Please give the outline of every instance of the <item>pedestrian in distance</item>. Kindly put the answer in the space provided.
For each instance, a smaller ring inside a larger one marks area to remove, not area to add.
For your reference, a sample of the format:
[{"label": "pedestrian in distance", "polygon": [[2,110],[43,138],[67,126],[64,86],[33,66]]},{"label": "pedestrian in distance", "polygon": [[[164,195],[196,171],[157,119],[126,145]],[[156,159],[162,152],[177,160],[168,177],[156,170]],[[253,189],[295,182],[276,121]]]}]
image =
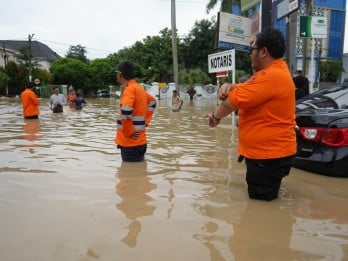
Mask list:
[{"label": "pedestrian in distance", "polygon": [[67,102],[68,102],[70,108],[76,108],[76,103],[74,102],[77,96],[77,94],[73,88],[69,91],[69,94],[67,98]]},{"label": "pedestrian in distance", "polygon": [[77,92],[76,95],[76,97],[73,102],[75,103],[75,106],[76,110],[82,110],[82,109],[86,103],[83,97],[82,98],[79,92]]},{"label": "pedestrian in distance", "polygon": [[121,84],[122,92],[120,99],[120,108],[117,120],[117,128],[115,142],[120,150],[122,159],[125,162],[142,162],[147,149],[147,142],[146,127],[149,125],[156,107],[156,100],[153,96],[146,92],[144,88],[135,80],[135,68],[133,63],[129,61],[121,61],[118,65],[116,73],[117,81]]},{"label": "pedestrian in distance", "polygon": [[20,97],[22,104],[23,111],[23,115],[25,119],[38,119],[39,111],[39,107],[40,101],[33,90],[34,84],[31,82],[29,82],[26,87],[26,89],[22,92]]},{"label": "pedestrian in distance", "polygon": [[53,113],[62,113],[63,111],[63,106],[64,106],[66,102],[65,97],[63,94],[59,93],[59,87],[55,86],[53,90],[54,93],[50,96],[50,102],[49,100],[50,105],[50,109],[51,109]]},{"label": "pedestrian in distance", "polygon": [[223,117],[238,109],[239,115],[238,131],[239,139],[238,150],[239,156],[238,161],[245,159],[246,167],[246,180],[248,187],[249,198],[270,201],[278,197],[280,187],[282,179],[289,174],[293,158],[296,152],[295,115],[295,99],[294,84],[287,65],[282,59],[286,48],[284,37],[280,31],[268,28],[257,35],[250,48],[250,54],[254,75],[244,83],[232,84],[226,83],[219,89],[219,98],[221,102],[213,113],[208,115],[209,126],[214,127],[218,125]]},{"label": "pedestrian in distance", "polygon": [[297,70],[295,73],[295,75],[293,78],[294,83],[296,88],[295,92],[295,96],[296,100],[297,100],[307,95],[309,95],[309,81],[307,77],[303,75],[301,70]]},{"label": "pedestrian in distance", "polygon": [[181,110],[183,103],[183,101],[181,97],[179,96],[177,91],[175,90],[173,90],[172,95],[172,111],[175,112],[179,112]]}]

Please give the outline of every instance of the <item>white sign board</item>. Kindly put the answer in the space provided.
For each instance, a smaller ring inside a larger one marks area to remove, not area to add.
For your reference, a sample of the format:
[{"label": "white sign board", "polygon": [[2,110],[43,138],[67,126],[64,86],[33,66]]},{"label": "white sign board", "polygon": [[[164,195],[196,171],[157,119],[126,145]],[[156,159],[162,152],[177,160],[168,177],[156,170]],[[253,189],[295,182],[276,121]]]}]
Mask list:
[{"label": "white sign board", "polygon": [[277,19],[280,19],[289,14],[297,9],[298,9],[298,0],[278,0],[277,5]]},{"label": "white sign board", "polygon": [[218,72],[235,70],[235,49],[212,54],[208,55],[208,69],[209,73],[214,73]]}]

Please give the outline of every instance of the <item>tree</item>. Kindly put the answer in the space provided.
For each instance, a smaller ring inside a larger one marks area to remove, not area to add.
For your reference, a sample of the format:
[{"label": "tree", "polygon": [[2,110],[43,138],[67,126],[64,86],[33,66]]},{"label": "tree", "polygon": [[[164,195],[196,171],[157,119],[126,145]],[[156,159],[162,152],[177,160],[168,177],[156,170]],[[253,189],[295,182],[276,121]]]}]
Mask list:
[{"label": "tree", "polygon": [[87,63],[89,62],[86,56],[87,51],[84,49],[86,48],[80,45],[75,45],[77,46],[70,46],[69,51],[67,53],[66,57],[69,58],[73,58],[82,61],[83,63]]},{"label": "tree", "polygon": [[38,61],[30,57],[30,50],[28,45],[23,45],[19,50],[17,55],[16,53],[16,58],[19,62],[24,67],[25,71],[25,78],[29,79],[29,64],[31,63],[32,68],[34,69],[34,68],[39,66]]},{"label": "tree", "polygon": [[47,70],[38,68],[34,68],[33,71],[33,80],[37,78],[38,79],[40,79],[41,84],[47,84],[51,82],[51,74]]},{"label": "tree", "polygon": [[220,11],[226,12],[230,13],[232,8],[232,6],[237,5],[239,6],[240,4],[240,0],[209,0],[208,5],[207,3],[206,10],[208,14],[212,9],[214,9],[216,5],[220,2]]},{"label": "tree", "polygon": [[209,21],[209,20],[204,19],[200,21],[196,21],[192,29],[189,33],[184,39],[183,43],[180,47],[183,51],[183,62],[184,68],[189,69],[199,68],[204,72],[208,73],[208,55],[215,52],[215,44],[216,22],[213,20]]},{"label": "tree", "polygon": [[341,72],[344,72],[342,61],[321,61],[319,66],[320,74],[320,81],[329,82],[336,82]]},{"label": "tree", "polygon": [[9,95],[13,95],[20,94],[22,90],[23,90],[28,78],[27,79],[28,71],[26,67],[25,69],[25,65],[21,64],[17,65],[14,61],[9,61],[6,67],[5,71],[8,77],[9,77],[8,81],[8,85]]},{"label": "tree", "polygon": [[79,60],[71,58],[62,58],[52,63],[50,70],[52,74],[52,83],[56,84],[60,84],[71,85],[77,89],[88,90],[91,84],[90,73],[90,69],[89,65]]},{"label": "tree", "polygon": [[189,94],[190,98],[191,102],[192,101],[195,94],[196,93],[194,85],[199,83],[202,84],[206,84],[210,83],[210,79],[207,74],[200,69],[199,68],[197,69],[185,70],[185,69],[180,71],[179,74],[179,81],[184,84],[188,85],[187,93]]},{"label": "tree", "polygon": [[3,68],[0,68],[0,95],[2,95],[7,94],[6,89],[7,84],[9,80],[9,77],[6,72]]},{"label": "tree", "polygon": [[113,56],[113,60],[118,62],[125,59],[130,60],[134,63],[136,70],[137,74],[136,76],[140,82],[168,82],[173,81],[172,55],[171,50],[171,31],[167,28],[162,29],[159,36],[148,36],[141,41],[137,41],[133,46],[120,50],[117,54],[111,55]]},{"label": "tree", "polygon": [[114,63],[112,58],[111,60],[110,56],[109,58],[100,59],[96,59],[91,62],[90,65],[91,77],[93,84],[94,87],[98,89],[105,89],[107,86],[116,84],[116,63]]}]

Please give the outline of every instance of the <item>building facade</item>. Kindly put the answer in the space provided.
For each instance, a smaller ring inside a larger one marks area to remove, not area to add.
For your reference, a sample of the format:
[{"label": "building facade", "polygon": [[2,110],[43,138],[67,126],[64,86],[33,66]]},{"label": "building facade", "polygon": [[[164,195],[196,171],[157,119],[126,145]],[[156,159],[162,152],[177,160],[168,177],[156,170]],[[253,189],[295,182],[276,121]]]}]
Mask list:
[{"label": "building facade", "polygon": [[[318,69],[320,60],[331,61],[342,61],[343,57],[344,36],[345,26],[346,12],[345,8],[346,4],[346,0],[299,0],[297,10],[280,19],[277,18],[278,5],[283,1],[274,1],[273,11],[273,23],[274,27],[280,30],[289,38],[288,43],[288,50],[287,59],[291,71],[302,70],[305,74],[310,76],[312,82],[319,82],[319,76]],[[325,17],[327,22],[327,38],[304,38],[299,35],[300,27],[300,16],[308,16]],[[313,75],[309,75],[311,72],[311,66],[314,66],[314,71]],[[314,65],[310,64],[314,61]]]},{"label": "building facade", "polygon": [[[286,58],[290,71],[302,70],[304,74],[308,77],[311,83],[311,87],[319,82],[319,65],[320,61],[343,61],[343,56],[344,38],[346,14],[346,0],[251,0],[241,0],[241,6],[232,6],[232,14],[245,16],[255,20],[253,16],[256,10],[259,14],[259,31],[267,27],[271,27],[281,30],[286,37],[287,43],[287,49]],[[300,37],[300,16],[310,16],[323,17],[327,20],[326,38],[306,38]],[[281,8],[288,7],[288,13]]]}]

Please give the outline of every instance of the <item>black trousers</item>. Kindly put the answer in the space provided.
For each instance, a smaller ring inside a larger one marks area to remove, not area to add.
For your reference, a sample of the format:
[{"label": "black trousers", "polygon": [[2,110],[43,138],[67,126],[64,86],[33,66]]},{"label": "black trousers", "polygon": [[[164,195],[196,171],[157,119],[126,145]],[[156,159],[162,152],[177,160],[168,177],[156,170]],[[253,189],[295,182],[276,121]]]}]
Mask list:
[{"label": "black trousers", "polygon": [[38,119],[38,115],[34,115],[32,116],[28,116],[24,118],[26,119]]},{"label": "black trousers", "polygon": [[127,147],[119,146],[118,144],[118,148],[120,148],[121,152],[121,156],[123,161],[126,162],[140,162],[144,160],[144,156],[146,152],[147,148],[147,144],[145,144],[143,145],[131,147]]},{"label": "black trousers", "polygon": [[282,179],[289,174],[294,156],[290,156],[282,158],[274,159],[267,159],[263,160],[255,159],[251,159],[245,158],[246,165],[247,171],[246,175],[246,179],[248,186],[248,193],[250,198],[270,201],[278,197],[278,195]]}]

